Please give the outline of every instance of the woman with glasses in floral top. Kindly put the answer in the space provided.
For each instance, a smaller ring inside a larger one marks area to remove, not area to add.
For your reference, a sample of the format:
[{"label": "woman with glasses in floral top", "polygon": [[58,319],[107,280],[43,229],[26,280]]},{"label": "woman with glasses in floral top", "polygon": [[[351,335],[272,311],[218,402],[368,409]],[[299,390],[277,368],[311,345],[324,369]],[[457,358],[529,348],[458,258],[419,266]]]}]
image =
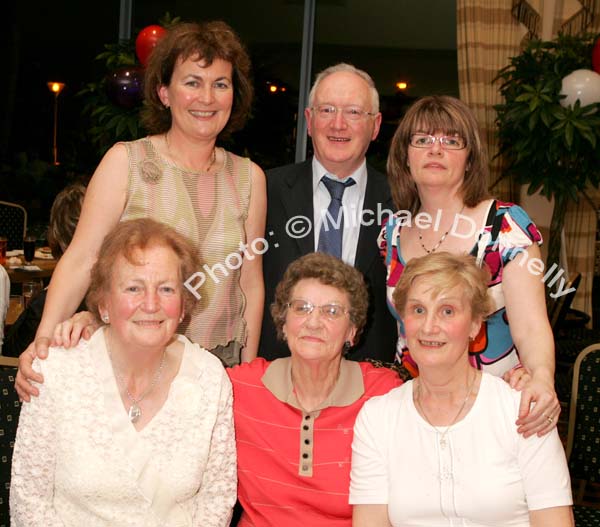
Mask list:
[{"label": "woman with glasses in floral top", "polygon": [[[394,134],[387,163],[389,183],[398,212],[384,225],[379,239],[380,249],[387,268],[388,305],[398,321],[400,335],[396,357],[415,376],[419,374],[405,340],[401,317],[393,306],[391,296],[408,260],[438,251],[474,255],[480,265],[487,265],[492,275],[488,285],[494,306],[477,336],[471,342],[469,355],[472,366],[509,379],[512,386],[522,389],[517,430],[526,436],[546,433],[555,427],[560,409],[554,388],[554,343],[546,311],[539,245],[543,242],[539,230],[521,207],[490,198],[487,188],[489,172],[486,148],[482,141],[474,115],[465,103],[450,96],[428,96],[417,101],[409,109]],[[524,372],[521,363],[532,376],[527,383],[519,381]]]}]

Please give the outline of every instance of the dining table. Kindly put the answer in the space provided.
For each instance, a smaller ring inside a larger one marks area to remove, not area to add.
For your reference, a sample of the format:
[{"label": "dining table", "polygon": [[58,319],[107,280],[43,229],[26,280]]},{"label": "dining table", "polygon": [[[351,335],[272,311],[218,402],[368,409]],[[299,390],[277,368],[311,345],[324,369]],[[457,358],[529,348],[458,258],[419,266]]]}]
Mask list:
[{"label": "dining table", "polygon": [[7,259],[5,263],[3,264],[8,274],[11,284],[19,284],[29,281],[43,280],[46,284],[52,275],[58,261],[49,255],[37,250],[35,256],[32,262],[24,262],[22,255],[17,255]]}]

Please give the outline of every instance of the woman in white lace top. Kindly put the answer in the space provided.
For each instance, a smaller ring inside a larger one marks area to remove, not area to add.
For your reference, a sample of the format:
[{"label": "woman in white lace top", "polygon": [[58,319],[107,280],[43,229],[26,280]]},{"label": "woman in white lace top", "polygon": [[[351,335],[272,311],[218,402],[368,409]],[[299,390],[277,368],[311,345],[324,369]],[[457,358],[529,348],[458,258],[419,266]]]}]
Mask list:
[{"label": "woman in white lace top", "polygon": [[123,222],[106,237],[93,270],[87,305],[106,325],[88,341],[81,340],[74,352],[57,347],[45,361],[36,361],[36,368],[44,374],[39,396],[22,407],[13,460],[10,502],[12,526],[41,527],[65,526],[228,527],[236,495],[236,461],[232,409],[231,385],[218,358],[174,332],[193,299],[181,284],[199,266],[190,243],[170,228],[147,218]]}]

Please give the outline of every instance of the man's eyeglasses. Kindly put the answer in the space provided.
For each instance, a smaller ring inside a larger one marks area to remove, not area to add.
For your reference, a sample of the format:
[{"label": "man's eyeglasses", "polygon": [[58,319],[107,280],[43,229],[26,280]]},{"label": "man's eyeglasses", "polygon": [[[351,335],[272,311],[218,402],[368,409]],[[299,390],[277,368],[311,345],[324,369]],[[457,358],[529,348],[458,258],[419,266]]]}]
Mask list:
[{"label": "man's eyeglasses", "polygon": [[299,299],[295,299],[285,305],[294,315],[301,317],[305,317],[311,314],[315,308],[319,309],[320,314],[330,320],[337,320],[344,316],[348,311],[348,309],[341,305],[333,303],[316,306],[310,302]]},{"label": "man's eyeglasses", "polygon": [[449,150],[460,150],[466,148],[466,142],[461,136],[445,136],[437,137],[427,134],[421,134],[417,133],[412,135],[410,138],[410,146],[417,148],[431,148],[438,140],[441,148]]},{"label": "man's eyeglasses", "polygon": [[311,108],[312,111],[316,113],[319,118],[326,120],[334,119],[337,113],[340,111],[345,120],[354,121],[360,120],[368,116],[374,116],[378,114],[366,111],[356,106],[349,106],[339,107],[332,105],[323,104]]}]

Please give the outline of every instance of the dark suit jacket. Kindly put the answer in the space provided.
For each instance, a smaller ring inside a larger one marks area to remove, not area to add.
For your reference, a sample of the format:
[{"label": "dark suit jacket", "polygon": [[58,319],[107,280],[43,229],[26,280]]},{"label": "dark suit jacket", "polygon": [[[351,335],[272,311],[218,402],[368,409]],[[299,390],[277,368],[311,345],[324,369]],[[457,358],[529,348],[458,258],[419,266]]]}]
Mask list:
[{"label": "dark suit jacket", "polygon": [[[286,233],[286,224],[290,218],[301,215],[313,220],[312,159],[301,163],[284,166],[267,171],[267,210],[266,231],[270,249],[263,255],[263,267],[265,287],[265,307],[258,355],[269,360],[290,355],[286,344],[278,340],[270,312],[270,305],[274,299],[274,292],[289,263],[301,256],[314,251],[314,234],[312,230],[304,237],[295,239]],[[369,226],[363,225],[360,230],[355,265],[364,275],[369,289],[370,301],[367,325],[360,340],[346,357],[354,360],[377,359],[389,362],[393,361],[397,336],[396,324],[386,305],[386,269],[377,247],[377,240],[381,227],[377,222],[378,202],[382,209],[395,210],[385,175],[367,166],[368,176],[363,210],[372,210],[375,214],[373,224]],[[368,221],[371,216],[364,216]]]}]

